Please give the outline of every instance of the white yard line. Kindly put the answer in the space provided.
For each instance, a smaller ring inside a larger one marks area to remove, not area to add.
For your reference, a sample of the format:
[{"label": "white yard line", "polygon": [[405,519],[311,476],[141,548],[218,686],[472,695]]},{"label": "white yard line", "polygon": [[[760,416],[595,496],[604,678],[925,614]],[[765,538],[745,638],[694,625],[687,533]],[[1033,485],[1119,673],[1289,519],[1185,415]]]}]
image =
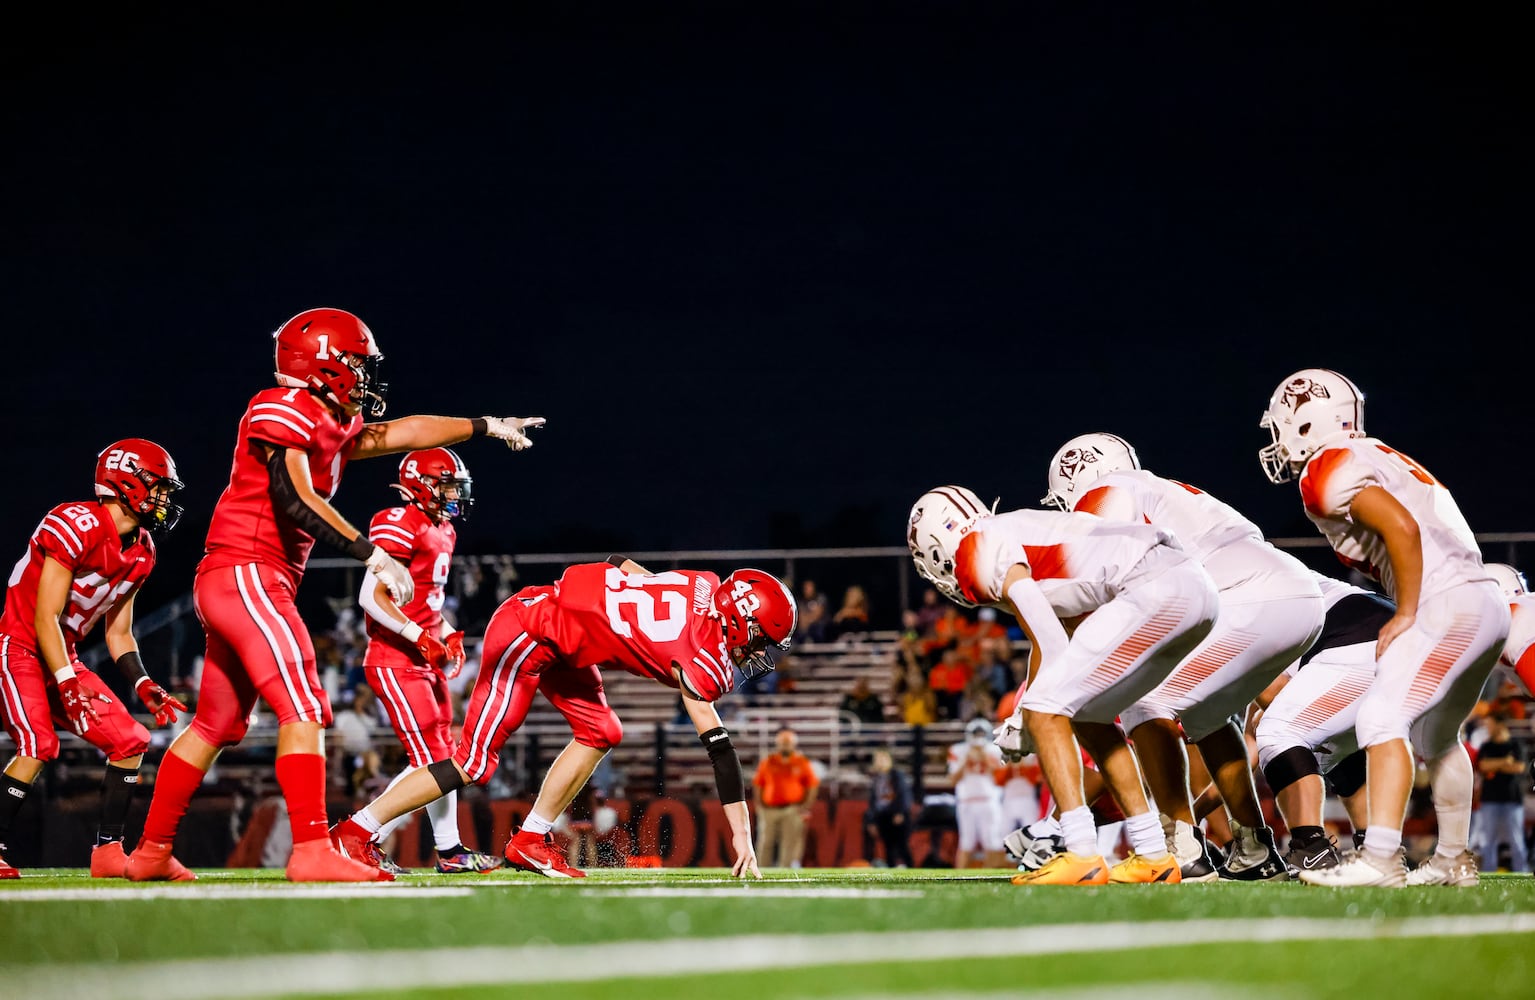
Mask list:
[{"label": "white yard line", "polygon": [[922,898],[925,894],[919,890],[900,890],[896,889],[815,887],[794,888],[769,885],[739,885],[733,888],[655,887],[632,888],[614,885],[607,887],[586,887],[581,890],[581,895],[634,897],[761,898],[765,897],[778,898]]},{"label": "white yard line", "polygon": [[11,996],[109,996],[116,1000],[190,1000],[210,996],[251,998],[303,994],[361,994],[412,989],[559,982],[588,982],[621,977],[647,978],[719,972],[732,974],[810,966],[1028,956],[1229,943],[1455,937],[1535,933],[1535,913],[1388,920],[1288,918],[1054,925],[1009,928],[811,935],[762,935],[581,944],[334,952],[148,962],[96,963],[46,967],[0,966],[0,979]]},{"label": "white yard line", "polygon": [[472,896],[474,889],[464,886],[442,887],[398,885],[379,883],[356,885],[294,885],[283,882],[271,882],[268,887],[252,885],[183,885],[177,886],[26,889],[0,891],[0,906],[12,902],[175,900],[251,900],[401,898]]}]

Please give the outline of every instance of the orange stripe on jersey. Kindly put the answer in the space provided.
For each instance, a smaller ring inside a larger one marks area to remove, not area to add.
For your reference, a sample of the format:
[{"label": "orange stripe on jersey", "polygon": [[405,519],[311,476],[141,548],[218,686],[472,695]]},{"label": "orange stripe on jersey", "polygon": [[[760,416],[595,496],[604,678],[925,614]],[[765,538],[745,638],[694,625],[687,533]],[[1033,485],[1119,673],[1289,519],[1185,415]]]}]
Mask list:
[{"label": "orange stripe on jersey", "polygon": [[1467,650],[1477,634],[1478,618],[1470,615],[1457,615],[1444,639],[1430,654],[1419,669],[1408,693],[1407,708],[1413,716],[1418,715],[1437,689],[1450,669]]},{"label": "orange stripe on jersey", "polygon": [[1081,498],[1074,507],[1074,511],[1098,515],[1112,488],[1104,485],[1092,489]]},{"label": "orange stripe on jersey", "polygon": [[1327,481],[1335,471],[1349,459],[1350,453],[1347,449],[1326,449],[1314,456],[1305,468],[1299,485],[1305,509],[1320,517],[1329,517],[1332,512],[1323,509],[1323,501],[1326,495]]},{"label": "orange stripe on jersey", "polygon": [[1363,695],[1370,685],[1371,679],[1350,678],[1346,679],[1318,698],[1295,718],[1296,725],[1307,730],[1313,730],[1345,709]]},{"label": "orange stripe on jersey", "polygon": [[1044,546],[1023,546],[1032,577],[1037,580],[1048,579],[1062,579],[1068,576],[1065,546],[1058,544]]},{"label": "orange stripe on jersey", "polygon": [[1527,692],[1535,692],[1535,645],[1530,645],[1514,666],[1514,670],[1518,678],[1524,686]]},{"label": "orange stripe on jersey", "polygon": [[1258,636],[1249,632],[1237,630],[1201,651],[1198,655],[1182,664],[1162,683],[1163,692],[1178,696],[1187,694],[1252,645]]},{"label": "orange stripe on jersey", "polygon": [[1115,681],[1152,646],[1165,638],[1182,619],[1187,610],[1188,604],[1187,600],[1176,600],[1165,605],[1144,624],[1118,646],[1087,678],[1089,683],[1111,684]]},{"label": "orange stripe on jersey", "polygon": [[963,537],[955,555],[954,571],[958,588],[963,596],[968,600],[975,603],[982,603],[995,599],[990,595],[981,595],[978,591],[978,577],[976,563],[980,532],[972,531]]}]

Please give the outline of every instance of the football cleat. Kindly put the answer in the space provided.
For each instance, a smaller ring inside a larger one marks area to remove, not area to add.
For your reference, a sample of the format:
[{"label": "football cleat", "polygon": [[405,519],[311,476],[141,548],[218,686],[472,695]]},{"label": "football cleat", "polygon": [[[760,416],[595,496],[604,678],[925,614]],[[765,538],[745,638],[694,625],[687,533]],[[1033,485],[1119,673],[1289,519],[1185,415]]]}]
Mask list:
[{"label": "football cleat", "polygon": [[1172,853],[1179,862],[1180,874],[1178,881],[1199,883],[1216,881],[1219,877],[1218,867],[1219,863],[1212,854],[1212,849],[1200,828],[1180,821],[1174,822],[1168,817],[1163,822],[1164,830],[1171,829],[1169,844]]},{"label": "football cleat", "polygon": [[1176,858],[1171,854],[1158,858],[1147,858],[1132,852],[1127,858],[1114,866],[1109,873],[1109,882],[1116,884],[1151,884],[1155,883],[1172,884],[1182,882],[1180,866]]},{"label": "football cleat", "polygon": [[330,830],[330,837],[333,848],[345,857],[391,875],[410,873],[391,859],[372,839],[372,835],[349,817]]},{"label": "football cleat", "polygon": [[187,881],[196,879],[196,875],[173,857],[171,844],[141,840],[137,847],[128,857],[124,867],[124,876],[131,881]]},{"label": "football cleat", "polygon": [[1291,869],[1275,845],[1272,829],[1267,827],[1249,828],[1233,823],[1233,829],[1236,834],[1230,855],[1218,870],[1220,879],[1240,881],[1282,881],[1292,878]]},{"label": "football cleat", "polygon": [[502,868],[504,859],[480,852],[465,849],[461,851],[448,854],[439,853],[436,868],[437,872],[447,874],[470,873],[480,873]]},{"label": "football cleat", "polygon": [[585,878],[587,873],[570,865],[560,849],[549,834],[535,834],[520,830],[508,840],[504,853],[508,867],[533,872],[550,878]]},{"label": "football cleat", "polygon": [[90,859],[90,874],[92,878],[124,878],[127,858],[120,841],[110,841],[94,847]]},{"label": "football cleat", "polygon": [[1304,871],[1323,870],[1343,864],[1344,859],[1334,839],[1330,836],[1325,836],[1302,843],[1298,843],[1292,839],[1284,857],[1287,864],[1298,873]]},{"label": "football cleat", "polygon": [[1479,874],[1476,860],[1469,852],[1464,851],[1452,859],[1436,853],[1406,875],[1406,884],[1410,886],[1441,885],[1456,887],[1473,887],[1479,885]]},{"label": "football cleat", "polygon": [[292,882],[392,882],[395,877],[393,873],[353,859],[337,851],[329,840],[322,838],[294,845],[286,869],[286,878]]},{"label": "football cleat", "polygon": [[[1045,821],[1037,821],[1007,835],[1003,842],[1005,852],[1016,863],[1020,871],[1036,871],[1064,849],[1064,839],[1057,833],[1044,832],[1040,828],[1045,826]],[[1058,828],[1059,824],[1050,824]]]},{"label": "football cleat", "polygon": [[1302,871],[1299,875],[1301,881],[1311,885],[1346,888],[1371,886],[1396,888],[1407,886],[1407,876],[1404,861],[1405,851],[1399,848],[1387,858],[1381,858],[1368,851],[1362,850],[1350,859],[1335,867],[1319,870]]},{"label": "football cleat", "polygon": [[1015,885],[1108,885],[1110,868],[1103,856],[1080,856],[1068,851],[1063,851],[1052,858],[1038,870],[1019,874],[1012,877],[1011,882]]},{"label": "football cleat", "polygon": [[[9,879],[17,879],[21,877],[20,871],[6,862],[1,854],[0,856],[0,880]],[[1,845],[0,849],[4,849]]]}]

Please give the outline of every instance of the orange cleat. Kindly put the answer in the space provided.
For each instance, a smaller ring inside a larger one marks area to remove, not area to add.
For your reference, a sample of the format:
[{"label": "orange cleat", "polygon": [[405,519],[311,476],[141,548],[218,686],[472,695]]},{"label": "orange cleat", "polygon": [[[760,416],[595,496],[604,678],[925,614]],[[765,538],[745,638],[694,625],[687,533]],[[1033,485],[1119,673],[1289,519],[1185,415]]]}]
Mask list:
[{"label": "orange cleat", "polygon": [[392,873],[375,868],[337,852],[328,838],[322,838],[295,845],[286,868],[287,880],[294,882],[350,882],[393,881],[395,877]]},{"label": "orange cleat", "polygon": [[1169,854],[1159,858],[1148,858],[1133,853],[1111,869],[1109,882],[1116,884],[1145,884],[1156,883],[1169,884],[1182,882],[1180,864],[1173,855]]},{"label": "orange cleat", "polygon": [[188,881],[197,879],[195,875],[172,856],[172,845],[168,843],[158,843],[141,840],[138,846],[127,858],[123,873],[126,878],[133,881]]},{"label": "orange cleat", "polygon": [[1016,885],[1108,885],[1110,868],[1103,856],[1080,856],[1066,850],[1052,857],[1043,867],[1031,872],[1022,872],[1012,878],[1012,883]]},{"label": "orange cleat", "polygon": [[90,874],[92,878],[124,878],[127,858],[120,841],[110,841],[96,847],[92,850],[90,862]]}]

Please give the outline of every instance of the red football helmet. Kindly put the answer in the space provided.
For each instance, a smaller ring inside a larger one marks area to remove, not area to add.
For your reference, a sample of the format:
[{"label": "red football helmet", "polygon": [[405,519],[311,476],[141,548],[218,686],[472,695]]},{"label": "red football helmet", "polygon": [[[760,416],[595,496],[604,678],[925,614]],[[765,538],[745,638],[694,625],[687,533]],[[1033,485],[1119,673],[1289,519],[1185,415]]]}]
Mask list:
[{"label": "red football helmet", "polygon": [[725,578],[714,595],[714,606],[721,616],[727,651],[736,666],[748,680],[770,671],[776,666],[779,653],[788,649],[797,621],[797,606],[788,588],[772,574],[756,569],[739,569]]},{"label": "red football helmet", "polygon": [[436,521],[467,516],[472,505],[472,479],[466,465],[454,451],[444,447],[411,451],[405,455],[399,467],[399,482],[393,485],[407,501],[416,504]]},{"label": "red football helmet", "polygon": [[175,463],[164,448],[146,439],[123,439],[112,444],[99,453],[95,471],[95,492],[98,497],[119,500],[139,518],[141,524],[156,535],[173,530],[184,509],[170,501],[171,494],[185,486],[177,477]]},{"label": "red football helmet", "polygon": [[370,330],[357,316],[340,309],[321,308],[304,311],[287,321],[274,333],[277,382],[283,386],[312,389],[333,404],[349,412],[365,410],[370,417],[383,416],[388,385],[379,380],[379,367],[383,357]]}]

